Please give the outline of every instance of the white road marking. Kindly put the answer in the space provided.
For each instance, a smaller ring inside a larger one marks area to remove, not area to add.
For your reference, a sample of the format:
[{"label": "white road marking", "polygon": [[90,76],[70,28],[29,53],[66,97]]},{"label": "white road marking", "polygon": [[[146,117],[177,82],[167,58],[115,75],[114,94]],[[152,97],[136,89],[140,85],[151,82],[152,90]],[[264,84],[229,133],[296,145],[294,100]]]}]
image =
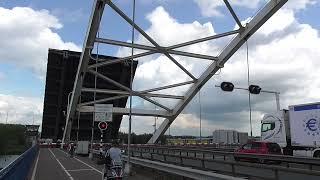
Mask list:
[{"label": "white road marking", "polygon": [[33,171],[31,179],[32,180],[36,179],[35,178],[35,176],[37,168],[39,158],[41,150],[39,147],[39,151],[36,161]]},{"label": "white road marking", "polygon": [[[73,158],[80,162],[91,168],[101,174],[103,174],[102,171],[100,171],[92,166],[75,157]],[[59,149],[60,151],[68,155],[69,154]]]},{"label": "white road marking", "polygon": [[48,148],[48,149],[57,161],[65,172],[65,173],[69,176],[70,180],[74,180],[70,173],[68,171],[67,172],[65,168],[57,158],[53,152],[52,152],[50,148]]},{"label": "white road marking", "polygon": [[95,170],[93,169],[73,169],[71,170],[65,170],[68,171],[72,171],[70,172],[75,171],[86,171]]}]

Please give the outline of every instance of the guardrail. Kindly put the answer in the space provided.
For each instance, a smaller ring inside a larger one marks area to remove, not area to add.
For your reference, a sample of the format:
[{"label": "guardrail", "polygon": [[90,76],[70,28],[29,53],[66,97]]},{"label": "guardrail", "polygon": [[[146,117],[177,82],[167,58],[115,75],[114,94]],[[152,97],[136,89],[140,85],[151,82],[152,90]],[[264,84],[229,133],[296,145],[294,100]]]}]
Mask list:
[{"label": "guardrail", "polygon": [[0,179],[10,179],[19,180],[26,179],[36,155],[39,149],[38,145],[36,145],[30,148],[21,155],[18,158],[3,169],[0,172]]},{"label": "guardrail", "polygon": [[224,160],[236,157],[246,159],[257,159],[262,161],[265,162],[269,161],[280,162],[286,165],[287,168],[291,167],[291,164],[295,164],[292,166],[296,166],[296,164],[300,164],[307,165],[307,169],[311,170],[316,169],[313,167],[319,168],[320,171],[320,159],[315,158],[297,157],[280,155],[276,155],[268,154],[269,155],[261,154],[251,154],[245,153],[227,152],[211,150],[193,149],[172,148],[164,147],[158,147],[152,148],[154,147],[133,146],[132,149],[144,152],[149,152],[161,154],[177,154],[181,156],[194,157],[200,157],[213,159],[217,156],[223,157],[223,161]]},{"label": "guardrail", "polygon": [[[187,166],[204,170],[208,170],[235,176],[244,176],[250,178],[273,179],[289,179],[293,177],[300,179],[308,179],[308,180],[320,178],[320,171],[305,169],[294,168],[290,167],[290,168],[281,166],[260,164],[254,163],[238,162],[226,160],[225,156],[233,156],[235,153],[225,152],[217,152],[209,151],[211,153],[216,153],[215,155],[219,154],[224,156],[223,160],[219,160],[213,156],[207,156],[200,150],[202,154],[200,158],[196,155],[189,152],[189,155],[183,154],[181,150],[179,151],[178,155],[171,152],[171,154],[166,151],[162,150],[157,152],[157,150],[152,150],[156,152],[150,152],[132,149],[132,156],[142,158],[165,162],[170,163],[177,164],[181,166]],[[298,163],[307,164],[301,161],[304,159],[308,159],[309,158],[301,158],[289,157],[293,159],[288,160],[284,160],[286,156],[281,157],[276,155],[277,159],[276,160],[274,156],[270,157],[261,155],[238,154],[243,158],[263,158],[275,161],[282,157],[283,160],[292,162],[294,158],[295,159],[299,159],[300,162],[293,162]],[[313,164],[320,164],[319,160],[309,159]],[[204,152],[208,153],[208,151]]]},{"label": "guardrail", "polygon": [[[200,145],[196,146],[192,145],[185,145],[181,146],[173,145],[154,145],[144,144],[138,145],[134,144],[130,146],[133,147],[139,147],[148,148],[165,149],[167,148],[172,149],[192,149],[203,150],[220,151],[229,152],[233,152],[238,146],[231,147],[229,146],[219,146],[221,147],[215,146],[204,146]],[[127,148],[127,145],[123,145],[124,148]]]},{"label": "guardrail", "polygon": [[[240,178],[224,175],[211,172],[194,169],[187,167],[183,167],[171,164],[170,164],[142,159],[132,157],[131,159],[130,157],[130,162],[136,165],[142,166],[153,169],[156,169],[160,171],[185,177],[194,179],[209,180],[215,179],[218,180],[240,180],[243,178]],[[124,156],[124,160],[127,161],[127,156]]]}]

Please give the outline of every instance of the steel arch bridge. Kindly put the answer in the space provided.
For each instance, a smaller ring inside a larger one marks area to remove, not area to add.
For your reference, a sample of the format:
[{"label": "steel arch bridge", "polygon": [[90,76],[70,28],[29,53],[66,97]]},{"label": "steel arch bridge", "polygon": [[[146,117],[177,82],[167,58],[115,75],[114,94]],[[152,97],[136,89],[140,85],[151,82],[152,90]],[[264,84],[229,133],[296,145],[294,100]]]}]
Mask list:
[{"label": "steel arch bridge", "polygon": [[[92,12],[89,23],[84,43],[76,77],[74,82],[73,91],[69,108],[68,107],[67,118],[63,138],[63,142],[67,142],[70,138],[72,119],[75,115],[75,111],[84,112],[94,112],[93,104],[109,101],[111,99],[99,100],[86,103],[78,104],[80,95],[82,91],[87,91],[86,87],[83,87],[83,79],[88,72],[118,87],[120,90],[98,89],[90,89],[90,91],[117,95],[112,99],[127,97],[131,95],[139,97],[159,107],[159,110],[119,108],[113,108],[113,113],[118,114],[131,114],[135,116],[151,116],[164,117],[165,119],[148,142],[153,143],[157,142],[160,136],[164,134],[177,117],[208,80],[223,67],[228,60],[261,26],[289,0],[271,0],[247,23],[244,26],[240,21],[228,0],[223,0],[227,8],[238,26],[237,30],[231,30],[227,32],[197,39],[169,46],[168,47],[162,46],[158,43],[130,18],[116,5],[110,0],[95,0],[93,6]],[[165,56],[184,72],[188,76],[190,80],[184,82],[180,82],[150,89],[139,91],[134,90],[114,81],[106,76],[94,71],[95,68],[125,61],[135,59],[154,54],[159,53]],[[153,45],[152,46],[125,42],[116,40],[97,37],[102,15],[106,6],[108,6],[121,17]],[[144,52],[121,58],[114,60],[101,60],[98,64],[89,65],[89,60],[95,43],[100,43],[117,46],[144,50]],[[216,56],[212,56],[196,53],[182,51],[176,49],[203,42],[210,41],[232,35],[234,36],[231,42],[222,50],[220,54]],[[178,55],[184,57],[191,57],[211,61],[211,63],[199,77],[196,77],[190,72],[180,63],[176,59],[173,55]],[[155,93],[154,92],[178,87],[188,85],[189,89],[182,95]],[[150,97],[176,99],[178,101],[172,109],[152,99]]]}]

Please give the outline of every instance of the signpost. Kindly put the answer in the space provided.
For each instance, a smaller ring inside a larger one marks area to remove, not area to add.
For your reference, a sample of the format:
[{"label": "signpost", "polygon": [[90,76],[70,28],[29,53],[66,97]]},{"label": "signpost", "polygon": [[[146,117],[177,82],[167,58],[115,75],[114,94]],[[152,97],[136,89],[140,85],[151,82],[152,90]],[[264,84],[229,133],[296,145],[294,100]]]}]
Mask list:
[{"label": "signpost", "polygon": [[98,127],[99,128],[101,133],[100,146],[100,150],[102,153],[103,141],[103,131],[107,129],[108,125],[107,121],[108,122],[112,122],[112,118],[113,104],[95,104],[94,107],[94,115],[95,119],[94,120],[99,122]]},{"label": "signpost", "polygon": [[95,110],[95,121],[102,122],[112,122],[112,114],[113,104],[95,104],[94,108]]},{"label": "signpost", "polygon": [[106,130],[108,126],[109,125],[105,122],[101,121],[100,123],[99,121],[98,127],[101,131]]},{"label": "signpost", "polygon": [[98,128],[99,128],[101,133],[100,140],[100,152],[102,152],[103,148],[103,131],[107,129],[108,125],[107,122],[105,122],[101,121],[100,123],[99,121]]}]

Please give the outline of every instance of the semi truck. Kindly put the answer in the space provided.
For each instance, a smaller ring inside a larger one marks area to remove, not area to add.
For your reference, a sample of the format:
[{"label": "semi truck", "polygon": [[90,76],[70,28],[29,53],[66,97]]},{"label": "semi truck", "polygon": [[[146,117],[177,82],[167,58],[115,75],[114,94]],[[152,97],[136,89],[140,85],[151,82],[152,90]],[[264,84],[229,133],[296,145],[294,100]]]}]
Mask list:
[{"label": "semi truck", "polygon": [[279,144],[283,151],[283,154],[296,156],[315,157],[320,158],[320,103],[309,103],[311,104],[290,105],[287,111],[284,109],[272,114],[265,114],[261,122],[261,140],[263,141],[274,142]]}]

